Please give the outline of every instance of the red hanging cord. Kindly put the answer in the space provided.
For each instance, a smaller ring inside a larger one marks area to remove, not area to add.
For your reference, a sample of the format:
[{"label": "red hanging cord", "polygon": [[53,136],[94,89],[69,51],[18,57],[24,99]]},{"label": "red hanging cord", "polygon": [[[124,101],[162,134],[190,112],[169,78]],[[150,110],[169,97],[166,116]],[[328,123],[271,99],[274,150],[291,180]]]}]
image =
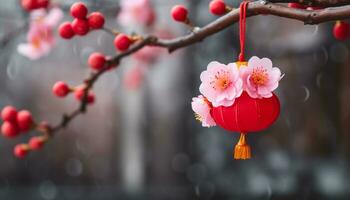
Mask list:
[{"label": "red hanging cord", "polygon": [[246,23],[246,15],[247,7],[249,3],[248,1],[243,1],[240,5],[240,11],[239,24],[240,34],[239,32],[240,40],[240,53],[238,59],[238,60],[242,62],[245,61],[244,56],[244,49],[245,41]]}]

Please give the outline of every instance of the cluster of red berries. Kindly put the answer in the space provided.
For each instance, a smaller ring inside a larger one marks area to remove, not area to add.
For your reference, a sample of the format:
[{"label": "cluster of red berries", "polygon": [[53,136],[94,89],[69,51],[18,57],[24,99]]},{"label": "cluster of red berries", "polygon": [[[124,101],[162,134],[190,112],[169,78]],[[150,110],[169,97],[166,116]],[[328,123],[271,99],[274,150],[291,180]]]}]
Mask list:
[{"label": "cluster of red berries", "polygon": [[[87,17],[88,13],[88,9],[85,4],[81,2],[77,2],[72,5],[70,9],[71,15],[75,18],[72,23],[64,22],[59,28],[59,32],[61,36],[66,39],[72,38],[75,34],[79,35],[83,35],[87,34],[90,29],[99,29],[103,28],[105,20],[103,15],[98,12],[93,12]],[[86,84],[75,87],[71,87],[66,83],[62,81],[57,81],[54,85],[52,89],[53,94],[58,97],[62,98],[68,96],[69,93],[74,93],[74,97],[79,101],[83,101],[86,87]],[[112,68],[112,66],[107,66],[107,57],[103,54],[98,52],[94,52],[89,56],[88,60],[88,64],[93,71],[99,71],[105,68]],[[120,50],[127,50],[132,43],[130,38],[124,34],[120,34],[118,33],[114,41],[116,48]],[[90,89],[87,93],[86,102],[89,104],[93,104],[95,101],[95,95]]]},{"label": "cluster of red berries", "polygon": [[25,10],[30,11],[37,9],[43,8],[47,8],[48,7],[50,2],[48,1],[50,0],[21,0],[21,5]]},{"label": "cluster of red berries", "polygon": [[[181,5],[175,5],[171,10],[171,15],[174,21],[181,22],[189,25],[190,21],[188,17],[188,10],[185,6]],[[226,5],[224,1],[225,0],[212,0],[209,4],[209,12],[215,15],[223,15],[232,10],[232,8]]]},{"label": "cluster of red berries", "polygon": [[[1,113],[1,117],[3,121],[1,128],[2,135],[8,138],[14,138],[18,136],[22,133],[26,133],[33,129],[39,129],[47,132],[49,128],[46,122],[39,125],[35,123],[30,112],[26,110],[17,111],[15,107],[11,106],[7,106],[2,109]],[[35,136],[30,139],[28,144],[19,144],[15,146],[14,151],[14,155],[19,158],[24,158],[27,153],[31,150],[38,150],[42,148],[44,144],[47,139],[47,136]]]},{"label": "cluster of red berries", "polygon": [[81,2],[77,2],[72,5],[70,9],[70,13],[71,15],[74,19],[72,23],[70,22],[65,22],[60,25],[58,30],[61,37],[65,39],[70,39],[75,35],[83,36],[87,34],[91,29],[99,29],[103,28],[105,21],[105,19],[103,15],[99,12],[93,12],[88,15],[88,10],[85,4]]},{"label": "cluster of red berries", "polygon": [[[53,94],[58,97],[62,98],[67,96],[68,94],[72,92],[74,93],[74,97],[79,101],[82,101],[84,96],[85,89],[85,85],[78,86],[74,88],[69,87],[66,83],[62,81],[59,81],[55,83],[52,89]],[[88,104],[93,104],[95,101],[95,97],[94,93],[90,90],[87,95],[87,100],[86,100]]]},{"label": "cluster of red berries", "polygon": [[334,37],[338,40],[346,40],[350,38],[350,24],[344,21],[337,21],[334,26],[333,29],[333,33]]},{"label": "cluster of red berries", "polygon": [[[88,15],[88,9],[84,3],[80,2],[76,2],[71,6],[70,11],[71,16],[75,18],[72,23],[70,22],[65,22],[60,25],[58,29],[60,36],[65,39],[71,39],[75,35],[85,36],[91,29],[99,29],[103,28],[105,21],[104,15],[99,12],[93,12]],[[120,51],[125,51],[136,41],[140,39],[139,37],[132,37],[122,33],[118,33],[115,38],[114,41],[115,48]],[[101,69],[105,62],[105,56],[95,53],[89,61],[90,66],[95,70]]]}]

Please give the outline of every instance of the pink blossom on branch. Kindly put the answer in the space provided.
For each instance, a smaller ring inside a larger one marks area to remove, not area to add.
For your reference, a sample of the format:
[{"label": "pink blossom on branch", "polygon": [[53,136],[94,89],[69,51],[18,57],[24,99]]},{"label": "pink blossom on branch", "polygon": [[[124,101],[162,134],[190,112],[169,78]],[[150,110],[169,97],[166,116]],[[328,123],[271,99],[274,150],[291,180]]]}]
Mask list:
[{"label": "pink blossom on branch", "polygon": [[120,24],[124,26],[148,26],[152,25],[155,19],[155,12],[150,0],[121,0],[120,4],[121,8],[120,12],[117,19]]},{"label": "pink blossom on branch", "polygon": [[210,111],[212,107],[211,103],[204,97],[201,95],[200,95],[197,97],[192,98],[192,102],[191,104],[192,108],[195,113],[195,115],[196,119],[202,122],[202,126],[204,127],[208,127],[215,126],[216,124],[210,113]]},{"label": "pink blossom on branch", "polygon": [[231,63],[227,65],[214,61],[207,65],[207,70],[201,73],[200,78],[202,82],[199,89],[202,94],[211,102],[214,107],[223,106],[231,106],[235,102],[235,98],[239,97],[242,93],[243,89],[242,87],[243,83],[241,77],[240,78],[239,73],[236,63]]},{"label": "pink blossom on branch", "polygon": [[250,97],[255,98],[268,98],[272,96],[272,92],[278,87],[279,82],[282,78],[280,69],[276,67],[272,67],[272,61],[266,57],[261,59],[255,56],[250,58],[248,62],[248,66],[240,68],[240,73],[243,80],[243,86],[244,90],[248,93]]},{"label": "pink blossom on branch", "polygon": [[53,33],[53,29],[59,22],[63,16],[63,12],[57,8],[52,8],[48,14],[45,9],[39,9],[31,12],[30,19],[29,30],[27,34],[27,43],[19,44],[17,49],[20,54],[27,57],[32,60],[36,60],[48,54],[54,46],[55,42]]}]

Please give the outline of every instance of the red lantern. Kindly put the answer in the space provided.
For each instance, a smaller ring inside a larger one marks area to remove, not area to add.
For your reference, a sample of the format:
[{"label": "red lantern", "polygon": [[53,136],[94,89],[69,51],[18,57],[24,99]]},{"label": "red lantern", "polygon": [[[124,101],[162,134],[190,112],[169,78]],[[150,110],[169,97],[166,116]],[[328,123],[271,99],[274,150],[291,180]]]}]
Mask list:
[{"label": "red lantern", "polygon": [[273,124],[279,115],[280,111],[280,104],[278,99],[275,94],[269,98],[252,98],[244,91],[241,96],[237,98],[232,106],[227,107],[221,106],[212,108],[211,114],[216,123],[221,127],[229,131],[240,132],[241,136],[239,141],[235,148],[234,157],[236,159],[248,159],[251,157],[250,148],[246,141],[245,135],[249,132],[254,132],[261,131],[267,128]]}]

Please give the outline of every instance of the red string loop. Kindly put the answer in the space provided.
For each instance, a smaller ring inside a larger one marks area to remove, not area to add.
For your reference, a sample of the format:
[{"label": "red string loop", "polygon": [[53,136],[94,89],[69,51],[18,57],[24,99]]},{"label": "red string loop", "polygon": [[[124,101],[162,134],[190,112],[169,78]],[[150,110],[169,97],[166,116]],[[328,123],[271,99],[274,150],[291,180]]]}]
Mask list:
[{"label": "red string loop", "polygon": [[242,62],[245,61],[244,54],[245,39],[246,25],[246,15],[247,7],[249,3],[248,1],[243,1],[240,5],[240,12],[239,23],[239,27],[240,33],[239,31],[240,41],[240,53],[238,59],[238,60]]}]

